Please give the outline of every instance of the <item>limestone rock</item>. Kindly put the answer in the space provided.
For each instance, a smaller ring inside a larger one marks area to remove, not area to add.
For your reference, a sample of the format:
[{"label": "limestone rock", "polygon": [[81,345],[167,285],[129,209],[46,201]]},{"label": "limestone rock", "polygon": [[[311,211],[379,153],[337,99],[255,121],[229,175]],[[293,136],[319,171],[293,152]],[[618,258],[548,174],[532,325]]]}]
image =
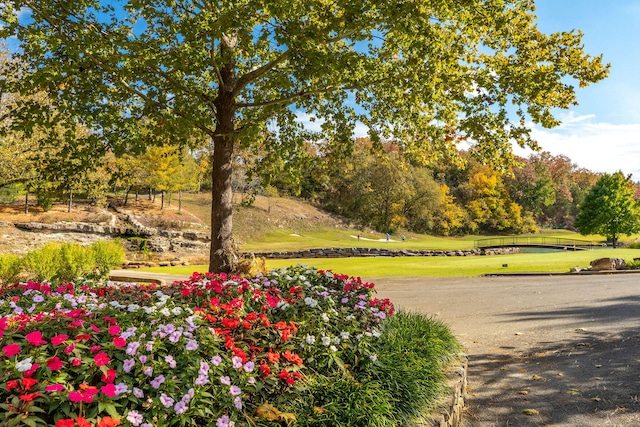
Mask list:
[{"label": "limestone rock", "polygon": [[624,260],[620,258],[600,258],[591,262],[590,265],[591,265],[590,270],[595,271],[600,271],[623,270],[627,268],[626,264]]}]

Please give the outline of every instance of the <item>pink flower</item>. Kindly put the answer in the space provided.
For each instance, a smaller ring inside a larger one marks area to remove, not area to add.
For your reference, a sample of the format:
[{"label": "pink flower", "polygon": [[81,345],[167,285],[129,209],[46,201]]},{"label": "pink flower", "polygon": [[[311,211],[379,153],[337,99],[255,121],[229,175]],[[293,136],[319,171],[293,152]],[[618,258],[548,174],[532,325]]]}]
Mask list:
[{"label": "pink flower", "polygon": [[25,337],[28,342],[36,347],[48,343],[47,341],[43,340],[42,333],[39,331],[35,331],[26,335]]},{"label": "pink flower", "polygon": [[53,345],[57,346],[61,344],[66,340],[70,337],[69,336],[64,334],[59,334],[61,335],[57,335],[51,338],[51,341]]},{"label": "pink flower", "polygon": [[81,359],[77,358],[73,358],[72,361],[72,366],[76,367],[82,364],[82,363]]},{"label": "pink flower", "polygon": [[93,331],[97,333],[100,333],[100,330],[96,325],[92,324],[90,326]]},{"label": "pink flower", "polygon": [[65,347],[64,351],[66,354],[70,354],[75,348],[75,344],[73,343],[66,347]]},{"label": "pink flower", "polygon": [[102,352],[103,353],[99,353],[94,356],[94,361],[98,367],[100,366],[107,365],[110,361],[110,359],[106,353]]},{"label": "pink flower", "polygon": [[108,333],[113,336],[120,334],[121,330],[121,327],[116,325],[111,325],[110,327],[109,325]]},{"label": "pink flower", "polygon": [[111,383],[104,386],[102,386],[100,390],[107,396],[110,397],[114,397],[116,394],[116,388],[114,384]]},{"label": "pink flower", "polygon": [[127,345],[127,343],[125,339],[120,337],[115,337],[114,339],[113,337],[113,342],[114,346],[119,347],[123,347]]},{"label": "pink flower", "polygon": [[61,361],[58,356],[55,356],[47,360],[47,366],[50,370],[55,371],[60,370],[63,366],[62,362]]},{"label": "pink flower", "polygon": [[81,401],[82,401],[82,395],[81,393],[77,391],[73,391],[68,394],[68,396],[71,401],[72,402],[77,403]]},{"label": "pink flower", "polygon": [[45,389],[47,391],[54,392],[58,392],[64,390],[64,386],[61,384],[50,384],[52,385],[48,385]]},{"label": "pink flower", "polygon": [[20,353],[21,349],[19,345],[17,344],[9,344],[5,346],[4,346],[2,350],[5,356],[7,357],[11,357],[19,353]]}]

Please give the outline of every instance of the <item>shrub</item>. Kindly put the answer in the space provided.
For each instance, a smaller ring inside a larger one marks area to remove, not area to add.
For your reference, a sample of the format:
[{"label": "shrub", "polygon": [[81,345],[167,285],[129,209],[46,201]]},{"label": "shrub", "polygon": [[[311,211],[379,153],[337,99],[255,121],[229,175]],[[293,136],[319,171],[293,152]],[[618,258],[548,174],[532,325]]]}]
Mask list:
[{"label": "shrub", "polygon": [[46,212],[50,210],[53,206],[54,202],[54,196],[51,194],[47,192],[38,192],[37,195],[37,205],[42,208],[44,212]]},{"label": "shrub", "polygon": [[59,281],[73,281],[81,277],[86,277],[95,271],[96,262],[93,249],[72,243],[63,243],[59,248],[58,264],[55,275],[49,278]]},{"label": "shrub", "polygon": [[403,423],[408,423],[421,416],[424,411],[428,411],[443,391],[444,379],[443,368],[460,354],[461,346],[445,325],[422,314],[399,312],[382,325],[381,338],[372,344],[378,356],[378,361],[369,372],[364,373],[362,381],[369,375],[373,379],[377,380],[394,396],[393,405],[394,412]]},{"label": "shrub", "polygon": [[101,240],[92,244],[91,249],[95,264],[95,269],[97,278],[103,279],[107,278],[111,269],[122,264],[125,258],[125,253],[121,244],[117,241],[105,241]]},{"label": "shrub", "polygon": [[0,254],[0,284],[8,284],[13,282],[17,280],[22,269],[22,263],[21,259],[18,255],[6,254]]},{"label": "shrub", "polygon": [[52,280],[59,269],[59,254],[60,244],[53,243],[49,243],[40,248],[29,252],[23,259],[23,266],[24,270],[32,280],[39,281]]}]

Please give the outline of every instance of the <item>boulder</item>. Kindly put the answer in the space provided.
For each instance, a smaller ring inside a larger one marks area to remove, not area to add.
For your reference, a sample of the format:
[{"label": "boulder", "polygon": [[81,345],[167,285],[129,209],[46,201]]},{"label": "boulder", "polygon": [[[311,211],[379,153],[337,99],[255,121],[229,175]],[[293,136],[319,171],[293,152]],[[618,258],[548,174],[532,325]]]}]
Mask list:
[{"label": "boulder", "polygon": [[624,260],[620,258],[600,258],[591,262],[590,265],[591,265],[590,270],[595,271],[625,270],[626,268],[626,264]]}]

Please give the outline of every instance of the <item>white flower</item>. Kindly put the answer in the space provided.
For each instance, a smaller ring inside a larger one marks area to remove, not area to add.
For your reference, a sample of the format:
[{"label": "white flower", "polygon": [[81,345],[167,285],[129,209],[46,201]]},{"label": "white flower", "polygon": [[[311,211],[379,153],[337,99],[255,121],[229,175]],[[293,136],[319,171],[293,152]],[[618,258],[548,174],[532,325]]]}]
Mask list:
[{"label": "white flower", "polygon": [[344,331],[340,333],[340,335],[343,340],[345,339],[349,339],[350,335],[350,333],[348,332],[344,332]]},{"label": "white flower", "polygon": [[165,307],[160,310],[159,309],[160,314],[165,315],[163,316],[170,317],[171,315],[171,313],[169,309]]},{"label": "white flower", "polygon": [[175,307],[170,311],[176,316],[177,316],[181,314],[182,313],[182,309],[179,307]]},{"label": "white flower", "polygon": [[32,368],[32,358],[30,357],[28,358],[23,360],[17,363],[16,364],[16,368],[19,372],[23,372],[27,371]]},{"label": "white flower", "polygon": [[369,357],[371,361],[376,362],[378,358],[377,354],[371,354]]},{"label": "white flower", "polygon": [[311,335],[307,335],[305,338],[306,342],[310,345],[314,344],[316,340],[315,336]]},{"label": "white flower", "polygon": [[325,346],[329,346],[331,343],[331,338],[326,336],[323,336],[321,340],[323,345]]},{"label": "white flower", "polygon": [[318,304],[318,302],[312,298],[310,297],[306,297],[304,300],[305,304],[312,308],[316,307]]},{"label": "white flower", "polygon": [[329,322],[329,318],[327,314],[326,313],[322,313],[321,317],[323,322]]},{"label": "white flower", "polygon": [[337,351],[337,348],[333,345],[332,344],[329,348],[330,351],[335,352]]},{"label": "white flower", "polygon": [[373,329],[372,331],[372,335],[377,338],[379,338],[381,335],[381,331],[380,333],[377,329]]},{"label": "white flower", "polygon": [[140,306],[136,304],[129,304],[127,308],[128,311],[130,312],[134,312],[141,308],[140,307]]}]

